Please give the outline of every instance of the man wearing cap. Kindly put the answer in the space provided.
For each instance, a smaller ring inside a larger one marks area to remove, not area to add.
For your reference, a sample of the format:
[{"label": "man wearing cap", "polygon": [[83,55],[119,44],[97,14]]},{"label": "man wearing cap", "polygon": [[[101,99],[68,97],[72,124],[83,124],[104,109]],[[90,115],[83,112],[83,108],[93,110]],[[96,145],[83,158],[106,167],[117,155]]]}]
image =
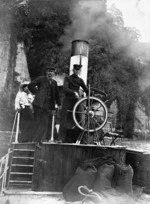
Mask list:
[{"label": "man wearing cap", "polygon": [[52,115],[53,114],[51,114],[53,110],[55,110],[57,104],[59,110],[61,105],[58,88],[57,83],[53,78],[56,69],[48,67],[46,69],[46,76],[41,76],[36,79],[30,83],[28,87],[32,93],[35,93],[35,98],[33,104],[35,116],[35,132],[33,137],[33,141],[39,144],[44,140],[49,141],[51,135]]},{"label": "man wearing cap", "polygon": [[[74,142],[77,140],[69,135],[72,135],[75,131],[75,129],[72,131],[73,126],[75,126],[75,124],[73,120],[72,111],[75,104],[78,100],[79,100],[80,96],[79,92],[80,86],[87,95],[88,93],[88,89],[84,82],[82,78],[79,77],[82,65],[74,64],[73,67],[73,74],[69,76],[66,76],[64,82],[64,93],[65,95],[62,107],[62,111],[61,115],[60,124],[59,139],[63,141],[63,142]],[[78,133],[78,130],[77,131]],[[69,141],[68,140],[69,138]]]}]

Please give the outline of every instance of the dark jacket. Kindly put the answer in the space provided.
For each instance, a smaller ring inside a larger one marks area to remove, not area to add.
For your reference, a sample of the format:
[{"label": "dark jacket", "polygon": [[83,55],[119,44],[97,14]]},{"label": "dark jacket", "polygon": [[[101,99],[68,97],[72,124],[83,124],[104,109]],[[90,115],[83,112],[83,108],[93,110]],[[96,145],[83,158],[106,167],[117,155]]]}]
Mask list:
[{"label": "dark jacket", "polygon": [[84,90],[84,93],[85,91],[87,95],[88,93],[88,89],[83,80],[83,79],[74,74],[73,74],[69,76],[67,76],[65,77],[64,84],[64,89],[65,97],[73,98],[77,98],[75,97],[75,93],[73,92],[77,92],[79,95],[79,91],[80,87]]},{"label": "dark jacket", "polygon": [[53,110],[55,109],[55,105],[56,103],[59,107],[61,104],[59,94],[58,85],[57,87],[57,82],[54,80],[51,81],[51,85],[49,82],[49,81],[46,76],[41,76],[39,77],[33,81],[28,85],[29,90],[34,94],[35,94],[35,98],[33,102],[33,104],[42,108]]}]

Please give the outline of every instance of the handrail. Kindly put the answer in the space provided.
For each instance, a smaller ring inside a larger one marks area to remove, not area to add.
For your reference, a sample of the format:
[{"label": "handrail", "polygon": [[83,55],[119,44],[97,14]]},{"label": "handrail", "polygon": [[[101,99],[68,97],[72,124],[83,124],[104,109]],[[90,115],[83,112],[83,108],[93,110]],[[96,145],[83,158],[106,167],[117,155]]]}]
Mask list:
[{"label": "handrail", "polygon": [[11,151],[9,147],[8,152],[8,153],[0,159],[0,182],[1,180],[0,192],[1,196],[3,194],[6,187],[7,177],[7,172],[9,167],[8,166],[9,160],[9,156],[12,151]]},{"label": "handrail", "polygon": [[13,140],[13,138],[15,127],[16,125],[15,138],[15,142],[18,143],[19,128],[20,118],[20,112],[17,111],[15,114],[13,125],[11,133],[10,144],[10,148]]},{"label": "handrail", "polygon": [[17,117],[18,111],[17,113],[16,111],[15,116],[12,129],[11,133],[10,142],[10,146],[11,146],[13,138],[14,131]]},{"label": "handrail", "polygon": [[7,184],[7,172],[9,168],[9,156],[12,151],[11,150],[12,143],[14,134],[15,127],[16,125],[15,140],[16,144],[18,142],[19,128],[20,116],[20,112],[16,112],[15,115],[12,129],[11,133],[10,142],[10,148],[8,149],[8,153],[0,159],[0,195],[2,195],[3,194]]},{"label": "handrail", "polygon": [[18,142],[19,128],[20,116],[20,112],[17,111],[15,114],[13,125],[11,133],[10,142],[10,148],[8,149],[8,153],[0,159],[0,185],[1,183],[0,188],[0,194],[3,194],[7,184],[7,172],[9,168],[9,156],[12,151],[11,150],[12,143],[14,134],[15,127],[16,125],[15,140],[16,144]]},{"label": "handrail", "polygon": [[16,129],[15,142],[18,143],[18,140],[19,130],[20,116],[20,112],[18,112],[18,113],[17,117],[18,115],[17,120]]}]

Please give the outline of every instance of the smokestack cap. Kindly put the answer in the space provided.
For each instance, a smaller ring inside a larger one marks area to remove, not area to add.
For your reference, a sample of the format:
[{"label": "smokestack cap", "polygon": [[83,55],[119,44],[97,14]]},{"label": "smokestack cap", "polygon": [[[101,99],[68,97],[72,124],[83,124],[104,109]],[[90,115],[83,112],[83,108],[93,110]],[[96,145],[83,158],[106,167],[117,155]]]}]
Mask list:
[{"label": "smokestack cap", "polygon": [[80,70],[82,66],[83,65],[75,64],[74,63],[73,68],[76,70]]}]

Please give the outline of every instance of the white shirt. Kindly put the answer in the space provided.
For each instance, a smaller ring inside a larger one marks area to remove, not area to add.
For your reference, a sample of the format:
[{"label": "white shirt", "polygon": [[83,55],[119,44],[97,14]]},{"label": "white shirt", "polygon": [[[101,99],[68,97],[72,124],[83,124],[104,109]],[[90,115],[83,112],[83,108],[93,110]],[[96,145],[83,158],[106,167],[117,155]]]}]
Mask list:
[{"label": "white shirt", "polygon": [[24,106],[32,106],[32,103],[34,99],[34,97],[31,93],[27,93],[23,91],[18,91],[18,92],[15,99],[15,110],[17,110],[21,108],[21,107],[24,108],[26,107]]}]

